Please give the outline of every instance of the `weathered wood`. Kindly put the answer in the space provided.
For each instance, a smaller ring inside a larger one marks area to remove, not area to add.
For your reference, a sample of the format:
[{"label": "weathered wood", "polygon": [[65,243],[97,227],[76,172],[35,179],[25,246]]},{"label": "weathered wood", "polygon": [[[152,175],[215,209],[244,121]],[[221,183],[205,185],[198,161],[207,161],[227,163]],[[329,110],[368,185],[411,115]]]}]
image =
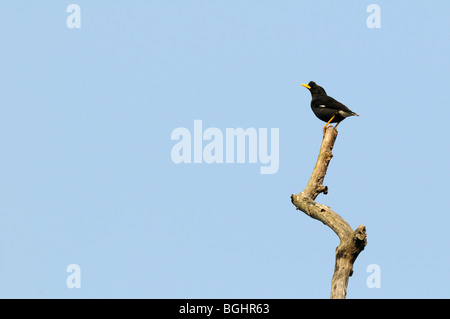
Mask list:
[{"label": "weathered wood", "polygon": [[367,243],[365,226],[360,226],[354,231],[346,221],[329,207],[315,202],[316,197],[321,193],[327,194],[328,189],[323,183],[332,156],[332,150],[338,134],[337,130],[330,126],[326,131],[322,142],[317,161],[311,176],[304,190],[300,193],[296,195],[291,195],[291,200],[295,207],[311,217],[320,221],[329,227],[336,233],[340,240],[340,244],[336,249],[336,256],[335,267],[331,287],[331,299],[343,299],[346,297],[348,281],[353,272],[353,264],[359,254],[365,247]]}]

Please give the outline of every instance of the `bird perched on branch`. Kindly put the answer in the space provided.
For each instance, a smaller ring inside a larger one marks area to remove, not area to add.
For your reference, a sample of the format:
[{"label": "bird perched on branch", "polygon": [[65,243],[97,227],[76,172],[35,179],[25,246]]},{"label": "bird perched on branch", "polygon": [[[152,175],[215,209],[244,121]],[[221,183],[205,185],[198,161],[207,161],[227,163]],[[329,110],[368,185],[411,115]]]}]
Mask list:
[{"label": "bird perched on branch", "polygon": [[336,128],[346,117],[353,116],[358,116],[360,115],[352,111],[343,104],[339,102],[333,98],[327,95],[325,90],[321,86],[317,85],[314,81],[311,81],[307,84],[300,84],[310,90],[312,96],[311,107],[313,111],[318,118],[326,123],[322,130],[324,134],[330,123],[338,123],[333,127]]}]

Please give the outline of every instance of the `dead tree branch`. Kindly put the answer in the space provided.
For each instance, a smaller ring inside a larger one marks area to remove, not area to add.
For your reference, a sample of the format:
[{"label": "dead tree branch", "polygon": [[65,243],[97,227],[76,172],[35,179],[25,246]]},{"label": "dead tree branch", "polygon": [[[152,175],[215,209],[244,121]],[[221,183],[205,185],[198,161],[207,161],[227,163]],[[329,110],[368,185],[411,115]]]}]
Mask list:
[{"label": "dead tree branch", "polygon": [[336,249],[336,256],[334,273],[332,278],[331,295],[331,299],[343,299],[346,297],[348,281],[353,272],[353,264],[359,254],[365,247],[367,243],[365,226],[359,226],[354,231],[343,218],[327,206],[315,202],[316,197],[321,193],[327,194],[328,189],[323,183],[328,167],[330,161],[333,156],[332,151],[338,132],[334,128],[330,127],[326,132],[322,142],[318,158],[310,179],[304,190],[300,193],[296,195],[291,195],[291,200],[297,210],[300,210],[309,216],[320,221],[329,227],[336,233],[340,240],[340,244]]}]

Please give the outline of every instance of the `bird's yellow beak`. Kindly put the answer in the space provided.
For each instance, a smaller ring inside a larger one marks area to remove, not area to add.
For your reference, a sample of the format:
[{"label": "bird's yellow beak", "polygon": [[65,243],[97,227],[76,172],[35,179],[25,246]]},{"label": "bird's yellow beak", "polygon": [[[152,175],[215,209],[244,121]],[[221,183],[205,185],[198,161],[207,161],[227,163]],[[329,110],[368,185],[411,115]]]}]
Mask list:
[{"label": "bird's yellow beak", "polygon": [[311,88],[309,85],[305,84],[300,84],[303,86],[308,89],[312,89]]}]

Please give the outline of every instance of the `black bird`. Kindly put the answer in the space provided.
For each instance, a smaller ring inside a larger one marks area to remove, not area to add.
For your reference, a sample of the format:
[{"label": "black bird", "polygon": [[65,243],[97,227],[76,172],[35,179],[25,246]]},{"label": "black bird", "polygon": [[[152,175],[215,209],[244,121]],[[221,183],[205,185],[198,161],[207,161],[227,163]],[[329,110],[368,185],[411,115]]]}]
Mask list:
[{"label": "black bird", "polygon": [[342,120],[343,121],[346,117],[353,116],[360,116],[356,113],[347,108],[345,105],[339,102],[333,98],[327,95],[325,90],[321,86],[317,85],[314,81],[311,81],[307,84],[300,84],[310,90],[312,96],[311,105],[312,110],[318,118],[326,123],[323,129],[324,134],[330,123],[337,123],[334,128],[336,128]]}]

